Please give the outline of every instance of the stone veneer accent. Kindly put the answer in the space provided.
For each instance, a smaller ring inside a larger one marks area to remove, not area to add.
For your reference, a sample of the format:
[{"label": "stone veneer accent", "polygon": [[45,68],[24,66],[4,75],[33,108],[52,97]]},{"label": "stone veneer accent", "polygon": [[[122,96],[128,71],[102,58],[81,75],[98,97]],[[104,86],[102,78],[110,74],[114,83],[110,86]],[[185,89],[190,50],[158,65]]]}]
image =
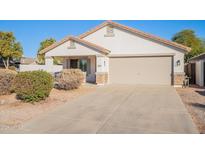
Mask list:
[{"label": "stone veneer accent", "polygon": [[185,74],[183,73],[176,73],[178,74],[174,74],[174,85],[183,85],[183,81],[185,77]]},{"label": "stone veneer accent", "polygon": [[100,72],[96,73],[96,84],[106,84],[108,80],[108,73],[104,72],[102,72],[98,73]]}]

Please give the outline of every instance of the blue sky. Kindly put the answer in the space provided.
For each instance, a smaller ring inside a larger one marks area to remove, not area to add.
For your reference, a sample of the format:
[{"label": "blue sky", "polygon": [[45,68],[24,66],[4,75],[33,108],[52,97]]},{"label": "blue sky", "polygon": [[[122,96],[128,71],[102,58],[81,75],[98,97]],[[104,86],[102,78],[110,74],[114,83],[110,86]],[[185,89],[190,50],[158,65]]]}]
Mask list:
[{"label": "blue sky", "polygon": [[[0,31],[12,31],[16,37],[17,40],[22,44],[24,51],[24,55],[28,57],[35,57],[41,41],[47,38],[53,37],[58,41],[68,35],[78,36],[78,35],[83,33],[92,28],[103,22],[102,20],[65,20],[67,21],[56,20],[52,21],[48,20],[31,20],[19,21],[21,20],[16,21],[0,20]],[[183,21],[177,20],[179,21],[161,20],[163,21],[156,20],[150,21],[152,20],[121,20],[119,21],[115,21],[122,24],[156,35],[166,39],[170,40],[174,34],[184,29],[190,29],[194,30],[199,37],[205,38],[205,21],[191,21],[181,20]]]}]

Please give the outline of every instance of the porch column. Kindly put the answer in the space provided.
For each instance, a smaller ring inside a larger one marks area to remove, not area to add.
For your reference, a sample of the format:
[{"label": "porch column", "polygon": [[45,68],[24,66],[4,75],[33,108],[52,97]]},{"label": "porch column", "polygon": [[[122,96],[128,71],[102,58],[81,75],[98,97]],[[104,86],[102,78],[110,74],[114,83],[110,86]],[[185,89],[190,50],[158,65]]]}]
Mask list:
[{"label": "porch column", "polygon": [[64,58],[63,63],[63,69],[69,69],[70,67],[70,59],[68,58]]},{"label": "porch column", "polygon": [[96,84],[106,84],[108,81],[108,71],[109,67],[108,66],[109,62],[109,58],[105,56],[96,56]]}]

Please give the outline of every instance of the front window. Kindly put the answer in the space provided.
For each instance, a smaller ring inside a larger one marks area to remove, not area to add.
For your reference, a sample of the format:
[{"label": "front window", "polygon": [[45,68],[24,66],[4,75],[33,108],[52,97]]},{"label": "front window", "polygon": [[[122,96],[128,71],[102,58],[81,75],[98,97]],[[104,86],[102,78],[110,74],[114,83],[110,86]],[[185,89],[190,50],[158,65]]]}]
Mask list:
[{"label": "front window", "polygon": [[70,62],[70,68],[76,69],[80,69],[84,72],[90,73],[87,71],[89,70],[88,67],[88,59],[71,59]]},{"label": "front window", "polygon": [[79,67],[83,72],[87,72],[87,60],[86,59],[82,59],[80,60],[79,61]]}]

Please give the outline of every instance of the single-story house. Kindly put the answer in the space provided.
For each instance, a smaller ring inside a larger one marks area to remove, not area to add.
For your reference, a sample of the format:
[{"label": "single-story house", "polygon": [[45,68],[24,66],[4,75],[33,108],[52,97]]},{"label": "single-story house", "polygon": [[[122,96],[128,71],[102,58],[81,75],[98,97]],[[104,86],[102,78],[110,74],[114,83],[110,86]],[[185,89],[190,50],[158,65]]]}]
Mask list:
[{"label": "single-story house", "polygon": [[190,81],[192,84],[196,84],[200,86],[205,86],[205,53],[203,53],[190,59],[188,63],[185,66],[185,70],[186,74],[190,77]]},{"label": "single-story house", "polygon": [[63,65],[63,69],[75,68],[79,68],[87,73],[86,80],[89,82],[94,82],[98,84],[112,83],[115,84],[148,84],[171,85],[180,85],[183,83],[184,75],[184,54],[191,49],[187,47],[168,40],[163,39],[158,37],[141,31],[112,21],[107,21],[77,37],[69,36],[41,51],[40,54],[45,54],[46,64],[52,64],[52,57],[63,57],[64,60]]}]

